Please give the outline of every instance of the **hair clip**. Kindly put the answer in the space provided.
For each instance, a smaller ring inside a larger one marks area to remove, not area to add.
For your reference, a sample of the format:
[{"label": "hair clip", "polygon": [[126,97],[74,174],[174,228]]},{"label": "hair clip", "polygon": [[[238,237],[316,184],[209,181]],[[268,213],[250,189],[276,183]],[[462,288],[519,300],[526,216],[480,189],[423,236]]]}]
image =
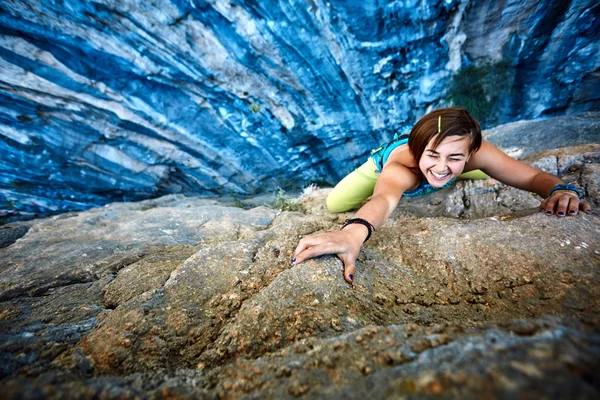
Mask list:
[{"label": "hair clip", "polygon": [[442,117],[441,114],[438,118],[438,134],[442,133],[441,132]]}]

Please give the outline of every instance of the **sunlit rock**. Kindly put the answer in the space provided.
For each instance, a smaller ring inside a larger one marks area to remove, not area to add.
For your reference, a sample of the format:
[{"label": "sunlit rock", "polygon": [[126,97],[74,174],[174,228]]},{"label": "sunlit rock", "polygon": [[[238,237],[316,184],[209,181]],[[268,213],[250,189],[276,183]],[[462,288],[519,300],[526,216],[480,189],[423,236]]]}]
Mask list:
[{"label": "sunlit rock", "polygon": [[540,213],[538,196],[501,185],[493,180],[463,181],[430,197],[402,199],[399,208],[360,250],[353,289],[344,280],[341,260],[334,256],[323,256],[292,266],[291,257],[300,237],[313,233],[338,229],[351,213],[332,215],[326,210],[325,199],[330,190],[312,187],[297,199],[279,199],[301,211],[281,211],[268,206],[265,199],[219,201],[174,195],[138,202],[115,203],[86,211],[3,225],[0,230],[0,319],[0,392],[9,398],[119,397],[188,398],[316,398],[441,396],[445,398],[516,397],[532,394],[561,399],[565,393],[577,398],[598,397],[597,361],[600,356],[600,221],[596,215],[599,202],[600,145],[581,145],[532,153],[524,161],[558,172],[563,180],[583,186],[594,213],[561,218]]},{"label": "sunlit rock", "polygon": [[370,1],[296,1],[287,2],[177,1],[78,1],[4,0],[0,6],[0,214],[27,217],[84,209],[114,201],[139,200],[174,193],[247,195],[267,191],[298,188],[310,183],[333,184],[360,163],[368,152],[433,108],[447,104],[448,85],[455,74],[470,66],[504,62],[506,79],[501,81],[502,97],[498,101],[494,123],[598,110],[598,42],[597,7],[594,1],[482,1],[450,0],[378,2]]}]

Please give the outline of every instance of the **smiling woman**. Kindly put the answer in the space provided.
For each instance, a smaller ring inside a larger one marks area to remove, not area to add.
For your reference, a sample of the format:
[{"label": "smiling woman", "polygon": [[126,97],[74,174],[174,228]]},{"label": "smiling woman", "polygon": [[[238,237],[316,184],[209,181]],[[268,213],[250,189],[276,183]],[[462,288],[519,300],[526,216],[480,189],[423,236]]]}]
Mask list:
[{"label": "smiling woman", "polygon": [[[391,169],[396,161],[413,173],[414,177],[406,177],[415,183],[401,194],[406,197],[418,196],[447,187],[461,174],[470,155],[478,150],[481,145],[481,130],[479,124],[464,109],[456,107],[436,110],[428,114],[416,123],[409,134],[405,133],[396,135],[392,141],[374,150],[368,161],[341,181],[327,198],[327,206],[330,212],[338,213],[348,211],[356,207],[372,194],[380,175],[385,168]],[[447,159],[452,168],[433,162],[436,157],[440,156],[440,152],[451,154],[458,152],[462,155],[463,163],[455,162],[460,158],[457,154]],[[480,171],[471,171],[469,178],[488,177]],[[456,141],[459,147],[447,145]],[[430,169],[437,173],[437,177],[432,173]],[[461,142],[466,148],[461,148]],[[449,175],[445,172],[455,172]],[[459,177],[465,178],[464,174]]]},{"label": "smiling woman", "polygon": [[437,187],[443,185],[453,178],[458,177],[463,171],[470,154],[469,148],[470,142],[468,138],[464,137],[447,137],[437,147],[433,147],[433,143],[426,148],[425,155],[419,160],[419,168],[421,172],[432,186]]},{"label": "smiling woman", "polygon": [[356,268],[355,263],[361,246],[390,215],[399,203],[401,197],[421,195],[447,187],[456,179],[468,173],[472,179],[474,174],[489,176],[510,186],[536,193],[544,199],[540,207],[548,215],[555,214],[560,217],[577,215],[579,210],[589,213],[591,209],[577,188],[571,185],[566,185],[557,177],[511,158],[489,143],[482,140],[480,126],[464,108],[455,107],[435,110],[420,119],[411,130],[410,135],[398,135],[390,142],[373,151],[368,161],[341,181],[330,194],[327,200],[327,208],[332,212],[350,211],[372,195],[371,199],[363,205],[353,218],[347,221],[340,231],[312,235],[302,239],[295,250],[293,263],[298,263],[310,258],[325,254],[336,254],[344,264],[346,281],[352,284]]}]

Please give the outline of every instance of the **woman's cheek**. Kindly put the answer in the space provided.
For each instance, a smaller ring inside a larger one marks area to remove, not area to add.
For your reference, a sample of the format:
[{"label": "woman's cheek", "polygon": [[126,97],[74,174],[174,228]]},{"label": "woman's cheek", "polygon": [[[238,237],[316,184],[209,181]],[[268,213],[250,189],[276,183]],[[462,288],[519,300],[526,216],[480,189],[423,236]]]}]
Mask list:
[{"label": "woman's cheek", "polygon": [[454,175],[460,175],[463,171],[466,165],[466,162],[461,162],[454,165],[452,167],[452,171]]}]

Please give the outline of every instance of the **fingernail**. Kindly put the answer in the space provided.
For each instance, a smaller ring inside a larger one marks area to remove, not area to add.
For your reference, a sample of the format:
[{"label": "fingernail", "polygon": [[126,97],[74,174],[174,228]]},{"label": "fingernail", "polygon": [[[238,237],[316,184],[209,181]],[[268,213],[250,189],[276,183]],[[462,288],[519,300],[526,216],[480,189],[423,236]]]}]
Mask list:
[{"label": "fingernail", "polygon": [[564,212],[560,211],[558,213],[559,216],[564,216],[565,215]]},{"label": "fingernail", "polygon": [[295,263],[296,262],[296,258],[293,258],[292,263]]},{"label": "fingernail", "polygon": [[574,210],[570,210],[569,213],[571,214],[575,214],[576,211]]},{"label": "fingernail", "polygon": [[353,274],[349,274],[349,278],[352,282],[353,278]]},{"label": "fingernail", "polygon": [[584,212],[587,214],[591,214],[591,210],[585,210]]},{"label": "fingernail", "polygon": [[551,215],[552,213],[552,211],[548,210],[546,212],[547,215]]}]

